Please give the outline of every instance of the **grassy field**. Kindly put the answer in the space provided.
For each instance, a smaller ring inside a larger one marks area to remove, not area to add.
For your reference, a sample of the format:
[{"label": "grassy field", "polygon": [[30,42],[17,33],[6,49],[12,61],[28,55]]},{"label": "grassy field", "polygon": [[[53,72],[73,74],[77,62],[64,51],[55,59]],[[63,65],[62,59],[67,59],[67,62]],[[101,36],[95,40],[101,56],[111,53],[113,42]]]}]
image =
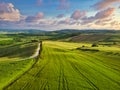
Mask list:
[{"label": "grassy field", "polygon": [[4,62],[0,62],[0,90],[5,86],[12,82],[14,80],[19,76],[24,73],[24,72],[30,68],[30,67],[34,62],[34,60],[30,59],[32,60],[18,61],[14,61]]},{"label": "grassy field", "polygon": [[0,48],[0,90],[5,86],[12,82],[13,81],[18,77],[20,76],[27,70],[35,63],[35,60],[31,59],[28,58],[33,55],[36,50],[38,44],[37,43],[19,42],[15,42],[17,43],[12,43],[8,45],[4,44],[6,45],[1,45]]},{"label": "grassy field", "polygon": [[[120,48],[116,47],[102,47],[90,48],[91,44],[73,43],[59,42],[49,41],[45,41],[43,44],[43,50],[41,56],[41,57],[35,65],[25,74],[20,77],[17,81],[5,88],[3,89],[8,90],[120,90],[120,57],[118,54],[119,54]],[[90,51],[82,51],[75,48],[77,48],[83,46],[81,45],[85,45],[90,49],[99,49],[99,51],[98,52]],[[119,53],[117,54],[113,54],[115,53]]]},{"label": "grassy field", "polygon": [[22,43],[18,43],[9,45],[5,45],[0,47],[0,61],[14,61],[20,59],[28,58],[30,56],[34,53],[37,46],[37,43],[26,43],[20,42]]}]

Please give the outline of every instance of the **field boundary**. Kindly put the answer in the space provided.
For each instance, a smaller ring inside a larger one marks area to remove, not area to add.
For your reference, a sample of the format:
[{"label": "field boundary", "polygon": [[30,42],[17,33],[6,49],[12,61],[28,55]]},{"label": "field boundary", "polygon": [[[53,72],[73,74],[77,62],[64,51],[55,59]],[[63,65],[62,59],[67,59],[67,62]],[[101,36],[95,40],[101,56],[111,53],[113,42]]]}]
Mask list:
[{"label": "field boundary", "polygon": [[38,61],[39,60],[42,49],[42,43],[41,41],[38,45],[38,47],[36,51],[33,55],[28,58],[22,60],[33,59],[34,59],[34,62],[29,69],[26,70],[26,71],[16,78],[11,82],[5,86],[4,85],[3,90],[5,90],[10,86],[16,82],[18,80],[24,75],[31,69],[34,67],[34,66]]}]

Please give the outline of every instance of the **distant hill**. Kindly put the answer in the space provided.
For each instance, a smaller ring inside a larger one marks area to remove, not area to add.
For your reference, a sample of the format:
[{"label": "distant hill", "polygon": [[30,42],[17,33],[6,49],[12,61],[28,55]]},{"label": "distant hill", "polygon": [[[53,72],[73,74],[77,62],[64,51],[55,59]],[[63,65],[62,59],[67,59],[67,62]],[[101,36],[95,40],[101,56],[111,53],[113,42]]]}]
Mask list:
[{"label": "distant hill", "polygon": [[54,33],[56,33],[55,39],[61,39],[65,41],[78,42],[120,42],[120,31],[110,30],[61,30],[59,31],[54,31]]},{"label": "distant hill", "polygon": [[120,31],[112,30],[80,30],[72,29],[68,29],[53,31],[36,30],[35,29],[25,30],[20,30],[4,29],[0,29],[0,34],[3,33],[10,35],[11,34],[13,35],[14,33],[15,37],[17,33],[18,36],[42,36],[40,37],[45,36],[45,39],[50,40],[60,40],[64,41],[79,42],[120,42]]},{"label": "distant hill", "polygon": [[120,31],[110,30],[83,30],[69,29],[60,30],[52,31],[39,30],[33,29],[0,29],[0,32],[4,32],[13,33],[39,33],[43,32],[56,33],[78,33],[76,32],[80,33],[78,32],[85,33],[101,33],[106,32],[109,33],[107,32],[111,33],[120,32]]},{"label": "distant hill", "polygon": [[113,36],[113,35],[99,34],[88,34],[84,35],[86,34],[82,34],[77,36],[71,37],[69,41],[76,42],[80,42],[89,41],[87,42],[96,41],[114,41],[112,40]]},{"label": "distant hill", "polygon": [[55,39],[60,39],[64,41],[79,42],[119,42],[120,44],[120,31],[110,30],[62,30],[58,31],[54,31],[54,33],[56,33]]},{"label": "distant hill", "polygon": [[12,34],[19,33],[41,33],[46,31],[42,30],[36,30],[32,29],[28,30],[29,29],[25,30],[27,29],[23,30],[22,28],[22,30],[18,29],[20,30],[16,29],[18,30],[14,29],[0,29],[0,33],[9,33],[7,34],[12,33],[10,34],[14,33]]}]

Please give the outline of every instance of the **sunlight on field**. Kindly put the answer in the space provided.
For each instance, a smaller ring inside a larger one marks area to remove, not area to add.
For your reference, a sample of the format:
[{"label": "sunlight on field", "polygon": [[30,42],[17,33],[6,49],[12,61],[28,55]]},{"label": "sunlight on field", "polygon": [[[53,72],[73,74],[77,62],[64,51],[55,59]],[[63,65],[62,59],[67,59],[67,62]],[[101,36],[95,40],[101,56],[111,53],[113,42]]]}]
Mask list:
[{"label": "sunlight on field", "polygon": [[49,41],[45,41],[43,44],[43,50],[41,56],[41,57],[34,67],[30,70],[18,80],[7,88],[5,89],[8,90],[19,90],[17,89],[31,90],[75,90],[73,89],[80,90],[89,90],[87,89],[96,90],[119,90],[120,88],[120,67],[119,56],[116,56],[112,54],[111,53],[110,57],[101,53],[105,53],[103,52],[94,52],[88,51],[90,52],[76,50],[76,48],[81,46],[81,44],[77,43],[56,42]]},{"label": "sunlight on field", "polygon": [[23,59],[18,57],[14,58],[2,57],[1,59],[0,57],[0,62],[4,62],[15,61],[21,59]]},{"label": "sunlight on field", "polygon": [[1,90],[1,88],[2,88],[14,80],[18,77],[24,72],[28,69],[29,69],[30,66],[34,63],[33,60],[19,61],[14,61],[10,60],[12,61],[9,61],[5,62],[7,61],[3,62],[4,61],[0,62],[0,89]]},{"label": "sunlight on field", "polygon": [[4,47],[1,47],[0,50],[0,90],[5,86],[10,83],[22,74],[31,67],[31,65],[36,61],[28,58],[33,55],[37,47],[37,43],[19,43],[21,44],[15,43],[17,44],[8,45],[4,45]]},{"label": "sunlight on field", "polygon": [[87,47],[91,46],[91,44],[85,43],[73,43],[65,42],[51,41],[46,41],[43,43],[48,44],[49,44],[49,47],[53,47],[53,48],[57,47],[57,48],[70,49],[74,49],[78,47],[81,47],[82,45],[89,46]]},{"label": "sunlight on field", "polygon": [[12,38],[0,38],[0,41],[7,40],[12,40]]},{"label": "sunlight on field", "polygon": [[107,46],[103,47],[95,47],[91,49],[98,49],[102,51],[113,51],[120,52],[120,48],[112,46],[110,47]]}]

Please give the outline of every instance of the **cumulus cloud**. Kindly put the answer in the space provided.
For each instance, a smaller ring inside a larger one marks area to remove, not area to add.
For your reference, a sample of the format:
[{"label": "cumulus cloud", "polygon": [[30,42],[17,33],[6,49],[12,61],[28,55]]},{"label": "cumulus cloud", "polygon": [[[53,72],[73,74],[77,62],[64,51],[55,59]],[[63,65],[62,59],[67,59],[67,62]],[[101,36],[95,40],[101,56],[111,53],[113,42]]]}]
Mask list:
[{"label": "cumulus cloud", "polygon": [[[49,30],[48,29],[54,30],[53,29],[71,28],[93,28],[91,27],[96,28],[96,27],[100,28],[105,27],[109,25],[109,27],[118,28],[120,28],[120,23],[118,22],[112,22],[113,19],[111,18],[115,9],[116,8],[109,8],[98,12],[94,15],[89,17],[88,18],[85,11],[75,10],[71,15],[67,17],[63,14],[58,14],[57,16],[49,18],[44,18],[45,16],[43,12],[40,12],[35,15],[31,16],[25,16],[21,15],[19,10],[15,8],[13,4],[9,3],[0,3],[0,27],[17,28],[37,28]],[[66,0],[59,0],[59,4],[60,3],[58,8],[60,9],[64,9],[64,10],[68,9],[68,1]],[[39,0],[40,2],[40,4],[44,3],[42,1],[44,0]],[[51,0],[49,1],[53,2]]]},{"label": "cumulus cloud", "polygon": [[56,23],[59,25],[77,25],[81,24],[77,21],[73,19],[69,18],[64,18],[66,19],[60,20]]},{"label": "cumulus cloud", "polygon": [[114,22],[109,23],[114,26],[115,25],[119,25],[120,28],[120,22],[116,21],[112,21]]},{"label": "cumulus cloud", "polygon": [[70,24],[71,20],[70,18],[66,18],[66,19],[58,21],[57,25],[58,23],[58,25],[61,24]]},{"label": "cumulus cloud", "polygon": [[95,16],[87,17],[86,17],[81,20],[83,20],[82,24],[91,23],[95,21],[96,20],[103,20],[110,17],[111,15],[112,17],[112,15],[115,10],[115,8],[108,8],[108,9],[101,11],[97,13],[96,14]]},{"label": "cumulus cloud", "polygon": [[19,21],[21,17],[20,11],[14,7],[15,6],[11,3],[0,3],[0,20],[5,21]]},{"label": "cumulus cloud", "polygon": [[109,8],[103,11],[98,12],[95,16],[94,18],[97,19],[103,19],[108,17],[112,15],[115,10],[115,8]]},{"label": "cumulus cloud", "polygon": [[55,17],[59,18],[63,18],[64,16],[64,14],[60,14]]},{"label": "cumulus cloud", "polygon": [[44,13],[42,12],[37,13],[35,16],[29,16],[24,20],[27,22],[31,22],[29,23],[33,22],[31,23],[35,22],[34,23],[39,21],[39,20],[44,18]]},{"label": "cumulus cloud", "polygon": [[75,10],[71,16],[72,19],[73,17],[73,19],[77,20],[84,17],[86,14],[86,12],[84,11],[76,10],[76,12]]},{"label": "cumulus cloud", "polygon": [[111,28],[115,29],[113,28],[115,28],[119,30],[120,30],[120,22],[116,21],[112,21],[110,24]]},{"label": "cumulus cloud", "polygon": [[93,7],[98,10],[103,9],[110,6],[112,4],[120,2],[120,0],[101,0],[101,1],[97,3],[92,6]]},{"label": "cumulus cloud", "polygon": [[101,19],[96,21],[95,24],[98,25],[102,25],[103,26],[108,25],[109,22],[113,20],[110,18],[106,18],[108,19],[102,19],[104,20]]}]

